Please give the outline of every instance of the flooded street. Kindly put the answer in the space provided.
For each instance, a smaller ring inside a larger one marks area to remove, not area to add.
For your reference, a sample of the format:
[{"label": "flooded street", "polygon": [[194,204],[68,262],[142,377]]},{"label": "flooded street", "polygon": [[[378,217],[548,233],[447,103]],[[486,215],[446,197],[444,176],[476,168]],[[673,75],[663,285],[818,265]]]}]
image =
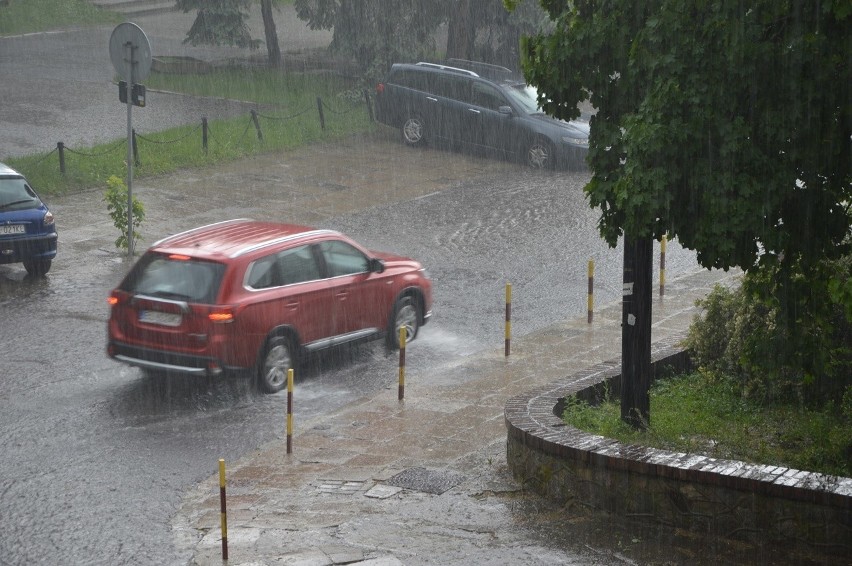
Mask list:
[{"label": "flooded street", "polygon": [[[218,458],[232,461],[285,434],[285,395],[260,396],[246,379],[154,381],[105,357],[107,296],[131,264],[112,244],[117,235],[102,199],[104,187],[47,200],[58,221],[59,253],[46,279],[29,279],[20,265],[0,266],[0,453],[0,523],[0,564],[186,564],[188,550],[176,547],[170,523],[186,491],[215,472]],[[230,218],[243,217],[299,223],[340,230],[369,246],[410,256],[425,264],[435,281],[435,316],[408,350],[408,379],[444,375],[439,369],[484,350],[503,347],[504,285],[514,287],[513,330],[518,337],[585,313],[588,259],[596,260],[596,305],[620,299],[621,249],[610,250],[597,236],[595,214],[588,209],[582,190],[589,173],[536,173],[515,164],[429,149],[404,148],[396,131],[382,128],[369,136],[134,182],[134,192],[146,209],[139,251],[167,234]],[[107,47],[110,28],[5,37],[0,45],[0,67],[17,80],[0,84],[1,157],[49,152],[61,141],[72,148],[119,139],[125,134],[125,107],[118,102]],[[297,429],[307,429],[337,407],[396,384],[397,360],[380,342],[311,357],[297,377],[295,420]],[[159,131],[178,123],[247,113],[245,103],[151,91],[147,108],[133,112],[139,132]],[[157,54],[180,53],[206,59],[240,55],[240,50],[191,48],[180,43],[194,16],[174,13],[140,18]],[[280,19],[283,49],[320,48],[331,40],[328,31],[309,32],[301,21]],[[696,269],[694,255],[671,244],[667,260],[669,278]],[[516,521],[536,512],[518,505]],[[552,556],[542,542],[541,556]]]},{"label": "flooded street", "polygon": [[[246,380],[148,380],[138,371],[108,360],[104,352],[107,295],[129,265],[112,245],[115,235],[98,190],[50,200],[60,230],[60,253],[47,279],[28,279],[20,266],[0,266],[0,339],[5,380],[0,381],[0,482],[0,506],[6,531],[0,540],[0,557],[11,564],[181,564],[188,559],[173,547],[169,524],[184,491],[213,472],[219,457],[230,461],[285,434],[285,395],[260,396]],[[587,173],[535,173],[517,165],[434,150],[412,150],[399,143],[393,131],[364,138],[142,181],[137,191],[149,214],[143,227],[144,246],[171,232],[238,216],[291,221],[341,230],[371,247],[399,252],[422,260],[435,281],[435,316],[408,351],[408,375],[411,380],[484,349],[500,348],[503,338],[504,285],[510,281],[514,288],[514,330],[518,336],[585,313],[588,258],[598,262],[598,302],[617,301],[621,278],[621,250],[609,250],[595,233],[596,216],[587,209],[581,189]],[[312,357],[297,379],[295,421],[306,429],[328,412],[356,398],[395,385],[397,360],[380,342]],[[670,244],[667,264],[670,277],[696,269],[693,255]]]}]

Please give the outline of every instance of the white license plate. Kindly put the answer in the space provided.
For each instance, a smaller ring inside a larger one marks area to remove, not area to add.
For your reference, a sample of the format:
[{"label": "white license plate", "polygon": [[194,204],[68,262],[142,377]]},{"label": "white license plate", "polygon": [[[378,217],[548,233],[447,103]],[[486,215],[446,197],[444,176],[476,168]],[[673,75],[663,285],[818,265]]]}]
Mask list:
[{"label": "white license plate", "polygon": [[142,310],[139,315],[139,321],[146,323],[175,327],[181,325],[182,318],[179,313],[167,313],[158,311]]},{"label": "white license plate", "polygon": [[0,235],[15,234],[21,234],[25,233],[25,226],[20,224],[15,225],[0,225]]}]

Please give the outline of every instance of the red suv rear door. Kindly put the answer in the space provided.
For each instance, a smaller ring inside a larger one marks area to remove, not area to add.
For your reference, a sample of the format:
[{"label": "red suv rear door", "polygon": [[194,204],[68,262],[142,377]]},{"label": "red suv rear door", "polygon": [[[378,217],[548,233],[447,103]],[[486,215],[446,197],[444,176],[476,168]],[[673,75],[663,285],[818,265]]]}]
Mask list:
[{"label": "red suv rear door", "polygon": [[333,298],[328,281],[324,279],[310,245],[302,245],[273,253],[257,260],[249,266],[245,284],[247,291],[246,304],[237,317],[240,331],[257,335],[258,339],[264,339],[273,329],[284,326],[294,329],[298,333],[301,344],[306,345],[328,338],[333,332]]}]

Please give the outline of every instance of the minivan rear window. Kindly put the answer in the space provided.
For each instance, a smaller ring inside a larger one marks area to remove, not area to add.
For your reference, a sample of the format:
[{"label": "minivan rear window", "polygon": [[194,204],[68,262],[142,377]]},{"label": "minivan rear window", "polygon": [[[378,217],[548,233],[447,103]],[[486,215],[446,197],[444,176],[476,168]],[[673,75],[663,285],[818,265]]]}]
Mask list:
[{"label": "minivan rear window", "polygon": [[140,260],[126,278],[120,288],[133,294],[197,303],[212,304],[216,299],[225,269],[224,264],[179,256],[170,256],[165,254],[149,252]]}]

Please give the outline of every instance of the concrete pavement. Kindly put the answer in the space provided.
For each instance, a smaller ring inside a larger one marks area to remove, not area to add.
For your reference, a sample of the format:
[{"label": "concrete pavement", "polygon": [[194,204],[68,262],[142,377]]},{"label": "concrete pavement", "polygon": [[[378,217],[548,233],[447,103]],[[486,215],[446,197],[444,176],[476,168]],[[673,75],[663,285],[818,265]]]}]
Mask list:
[{"label": "concrete pavement", "polygon": [[[698,564],[718,557],[700,554],[687,543],[677,550],[653,540],[639,540],[626,528],[580,509],[556,509],[514,481],[506,469],[504,404],[510,397],[597,363],[620,357],[620,302],[598,310],[591,325],[582,317],[512,341],[511,356],[505,357],[502,345],[447,365],[429,376],[405,383],[405,400],[399,401],[395,368],[388,367],[387,388],[378,395],[357,399],[322,420],[295,423],[292,454],[286,454],[285,402],[282,398],[281,437],[237,462],[226,462],[228,564],[270,565],[275,564],[323,565],[351,563],[378,565],[457,564],[594,564],[668,562],[673,553]],[[178,548],[191,548],[193,565],[222,564],[218,473],[188,492],[172,523]],[[736,284],[736,274],[702,271],[668,282],[665,296],[655,299],[653,311],[653,342],[684,334],[697,311],[695,303],[717,283]],[[293,403],[300,402],[297,382]]]}]

